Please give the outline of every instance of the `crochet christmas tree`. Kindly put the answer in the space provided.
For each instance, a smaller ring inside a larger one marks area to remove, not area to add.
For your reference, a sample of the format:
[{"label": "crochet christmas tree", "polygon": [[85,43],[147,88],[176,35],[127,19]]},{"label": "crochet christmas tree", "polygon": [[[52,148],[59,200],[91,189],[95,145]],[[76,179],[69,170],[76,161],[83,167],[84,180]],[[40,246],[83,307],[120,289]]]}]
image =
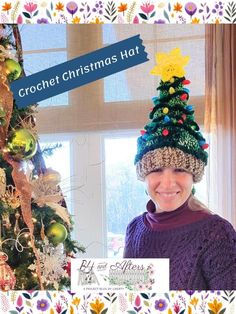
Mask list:
[{"label": "crochet christmas tree", "polygon": [[186,86],[191,82],[184,77],[184,66],[188,63],[189,57],[181,55],[180,49],[176,48],[169,53],[158,53],[156,57],[157,65],[152,69],[151,74],[160,76],[161,80],[157,90],[160,94],[152,98],[154,106],[151,111],[149,117],[151,121],[147,123],[141,133],[141,137],[138,138],[138,150],[135,159],[135,163],[139,162],[145,154],[156,149],[167,147],[176,148],[187,154],[192,156],[206,164],[208,155],[205,150],[208,146],[194,118],[194,105],[188,104],[189,96],[189,90]]}]

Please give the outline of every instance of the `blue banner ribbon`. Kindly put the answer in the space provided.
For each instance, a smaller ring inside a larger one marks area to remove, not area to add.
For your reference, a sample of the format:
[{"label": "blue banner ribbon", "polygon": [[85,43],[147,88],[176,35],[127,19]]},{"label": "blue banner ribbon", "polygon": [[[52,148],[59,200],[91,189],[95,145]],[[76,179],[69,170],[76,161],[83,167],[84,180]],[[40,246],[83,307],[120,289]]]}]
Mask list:
[{"label": "blue banner ribbon", "polygon": [[13,93],[16,104],[19,109],[70,90],[113,74],[125,70],[129,68],[148,61],[147,54],[140,38],[140,34],[129,38],[95,51],[34,74],[17,80],[12,82],[10,87]]}]

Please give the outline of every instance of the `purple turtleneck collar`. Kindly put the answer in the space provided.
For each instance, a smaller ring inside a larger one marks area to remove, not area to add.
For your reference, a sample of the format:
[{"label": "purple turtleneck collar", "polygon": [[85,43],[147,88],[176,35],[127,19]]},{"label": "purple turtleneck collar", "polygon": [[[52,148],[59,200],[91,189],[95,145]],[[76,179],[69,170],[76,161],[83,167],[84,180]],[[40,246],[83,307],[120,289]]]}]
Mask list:
[{"label": "purple turtleneck collar", "polygon": [[149,227],[154,230],[166,230],[175,228],[201,220],[210,215],[210,212],[201,209],[193,211],[188,207],[188,203],[189,199],[178,208],[172,211],[168,212],[162,212],[160,213],[156,212],[156,207],[152,200],[149,200],[147,204],[147,212],[145,216],[145,224]]}]

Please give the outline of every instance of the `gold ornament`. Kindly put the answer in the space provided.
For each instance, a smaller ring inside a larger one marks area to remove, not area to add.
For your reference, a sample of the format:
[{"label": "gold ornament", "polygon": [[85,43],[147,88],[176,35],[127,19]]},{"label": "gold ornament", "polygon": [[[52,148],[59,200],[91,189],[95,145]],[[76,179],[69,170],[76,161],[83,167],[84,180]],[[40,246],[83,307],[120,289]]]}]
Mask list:
[{"label": "gold ornament", "polygon": [[20,129],[13,131],[10,135],[7,141],[7,150],[13,158],[13,159],[18,160],[23,160],[32,158],[35,154],[37,150],[37,142],[34,136],[29,130],[25,129]]},{"label": "gold ornament", "polygon": [[14,209],[18,208],[19,207],[21,203],[20,202],[20,195],[16,188],[14,186],[10,185],[9,184],[6,188],[6,191],[2,199],[8,206]]},{"label": "gold ornament", "polygon": [[5,192],[6,192],[6,177],[5,170],[2,168],[0,168],[0,197],[4,196]]},{"label": "gold ornament", "polygon": [[65,241],[65,238],[66,240],[68,234],[67,230],[64,225],[56,222],[57,223],[52,223],[47,230],[46,234],[49,240],[52,244],[57,245]]},{"label": "gold ornament", "polygon": [[12,74],[13,76],[13,80],[15,80],[19,78],[21,74],[22,70],[22,69],[19,63],[16,61],[12,59],[7,59],[5,62],[5,70],[7,74],[7,75]]},{"label": "gold ornament", "polygon": [[9,215],[8,213],[3,213],[2,216],[2,222],[4,227],[9,230],[11,227],[11,225]]},{"label": "gold ornament", "polygon": [[10,267],[6,262],[8,259],[8,255],[3,252],[0,251],[0,289],[4,291],[13,290],[15,286],[16,280],[14,273]]},{"label": "gold ornament", "polygon": [[171,94],[175,93],[175,89],[172,87],[170,87],[169,90],[169,94]]},{"label": "gold ornament", "polygon": [[45,173],[44,173],[42,178],[44,182],[49,184],[50,186],[51,184],[55,185],[59,184],[61,180],[61,176],[59,172],[56,171],[51,168],[48,168]]}]

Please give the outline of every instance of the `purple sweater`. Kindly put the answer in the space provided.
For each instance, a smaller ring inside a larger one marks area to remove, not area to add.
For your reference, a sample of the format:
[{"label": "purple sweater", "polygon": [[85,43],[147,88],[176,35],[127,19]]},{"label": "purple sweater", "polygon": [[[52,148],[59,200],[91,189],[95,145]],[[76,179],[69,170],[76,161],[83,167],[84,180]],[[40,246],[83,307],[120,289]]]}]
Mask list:
[{"label": "purple sweater", "polygon": [[127,228],[124,258],[170,258],[170,290],[236,290],[236,233],[231,224],[219,216],[201,211],[192,211],[188,208],[187,202],[173,212],[157,213],[146,212],[132,220]]}]

